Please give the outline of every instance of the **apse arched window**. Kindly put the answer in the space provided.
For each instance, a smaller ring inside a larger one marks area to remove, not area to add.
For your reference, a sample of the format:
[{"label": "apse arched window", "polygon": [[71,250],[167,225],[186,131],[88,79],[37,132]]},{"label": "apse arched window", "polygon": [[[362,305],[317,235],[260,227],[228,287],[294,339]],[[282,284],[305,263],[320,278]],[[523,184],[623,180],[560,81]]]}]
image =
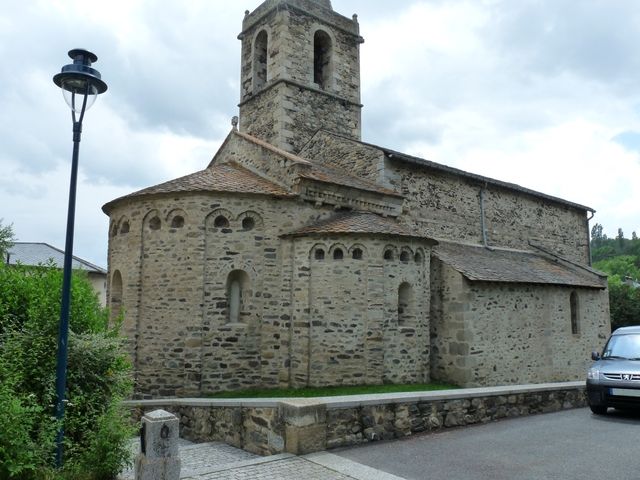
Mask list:
[{"label": "apse arched window", "polygon": [[570,295],[570,310],[571,330],[574,335],[579,334],[579,326],[578,297],[577,292],[573,291]]},{"label": "apse arched window", "polygon": [[161,219],[156,216],[154,216],[149,222],[149,228],[152,230],[159,230],[161,227]]},{"label": "apse arched window", "polygon": [[406,251],[402,251],[400,255],[400,261],[404,263],[408,263],[410,259],[410,253]]},{"label": "apse arched window", "polygon": [[344,257],[344,253],[342,249],[338,248],[336,248],[333,253],[333,256],[334,260],[342,260]]},{"label": "apse arched window", "polygon": [[331,37],[325,32],[319,29],[314,36],[314,83],[318,85],[321,89],[326,89],[330,87],[332,74],[332,60],[333,50]]},{"label": "apse arched window", "polygon": [[319,248],[315,250],[314,255],[315,260],[324,260],[325,256],[325,252],[323,249]]},{"label": "apse arched window", "polygon": [[120,229],[120,234],[125,234],[129,233],[130,229],[130,225],[128,221],[124,221],[121,226]]},{"label": "apse arched window", "polygon": [[414,317],[414,298],[413,289],[409,283],[404,282],[399,286],[398,293],[398,325],[400,326],[407,325]]},{"label": "apse arched window", "polygon": [[268,72],[267,70],[268,48],[268,35],[266,31],[263,30],[256,36],[254,45],[253,72],[254,83],[253,81],[254,92],[262,88],[266,84]]},{"label": "apse arched window", "polygon": [[227,228],[229,227],[229,223],[228,219],[224,216],[222,215],[218,215],[214,220],[214,227],[219,228]]},{"label": "apse arched window", "polygon": [[247,314],[247,306],[249,294],[249,277],[247,273],[241,270],[235,270],[229,274],[227,281],[227,292],[228,322],[231,323],[240,323]]},{"label": "apse arched window", "polygon": [[392,249],[388,249],[384,251],[384,255],[383,256],[384,260],[388,261],[392,261],[394,258],[393,250]]},{"label": "apse arched window", "polygon": [[110,297],[109,302],[111,317],[112,321],[118,318],[121,313],[122,309],[123,289],[123,283],[121,274],[119,270],[116,270],[113,274],[111,282],[110,291]]},{"label": "apse arched window", "polygon": [[417,252],[414,257],[414,260],[416,264],[422,264],[423,260],[423,257],[421,253],[419,252]]},{"label": "apse arched window", "polygon": [[242,221],[242,226],[243,230],[248,231],[253,230],[255,227],[255,220],[251,217],[245,217]]},{"label": "apse arched window", "polygon": [[183,228],[185,223],[184,218],[183,216],[177,215],[172,219],[171,226],[173,228]]},{"label": "apse arched window", "polygon": [[361,260],[363,257],[363,253],[362,249],[358,248],[355,248],[352,252],[352,258],[355,260]]}]

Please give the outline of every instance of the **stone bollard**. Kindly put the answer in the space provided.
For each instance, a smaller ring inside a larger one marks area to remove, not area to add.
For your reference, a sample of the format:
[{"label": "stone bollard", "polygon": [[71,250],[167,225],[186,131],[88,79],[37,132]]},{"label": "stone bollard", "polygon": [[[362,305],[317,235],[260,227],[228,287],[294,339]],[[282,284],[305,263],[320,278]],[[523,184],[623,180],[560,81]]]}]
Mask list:
[{"label": "stone bollard", "polygon": [[179,480],[181,465],[178,446],[179,422],[178,418],[172,414],[163,410],[156,410],[144,415],[142,419],[141,436],[141,450],[135,461],[135,480]]}]

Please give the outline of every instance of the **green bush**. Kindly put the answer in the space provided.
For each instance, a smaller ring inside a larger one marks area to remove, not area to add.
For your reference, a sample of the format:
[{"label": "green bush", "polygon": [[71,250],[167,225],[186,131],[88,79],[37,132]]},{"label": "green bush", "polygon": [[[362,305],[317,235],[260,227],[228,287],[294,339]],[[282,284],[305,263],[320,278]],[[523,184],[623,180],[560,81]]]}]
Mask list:
[{"label": "green bush", "polygon": [[62,272],[50,267],[8,267],[0,264],[0,385],[0,411],[9,412],[11,429],[0,430],[0,479],[45,480],[62,478],[66,480],[110,480],[128,463],[129,439],[133,433],[126,412],[119,410],[118,404],[131,393],[130,368],[116,329],[108,327],[108,312],[100,307],[97,297],[84,275],[73,275],[68,348],[67,403],[64,422],[65,440],[65,469],[59,473],[53,470],[54,439],[57,428],[53,415],[55,400],[55,380]]}]

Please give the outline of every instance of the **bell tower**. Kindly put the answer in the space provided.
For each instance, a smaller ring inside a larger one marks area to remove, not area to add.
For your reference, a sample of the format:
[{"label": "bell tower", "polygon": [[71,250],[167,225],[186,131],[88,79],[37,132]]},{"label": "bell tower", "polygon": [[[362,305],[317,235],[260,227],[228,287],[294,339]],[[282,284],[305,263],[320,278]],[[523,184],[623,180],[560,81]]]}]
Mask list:
[{"label": "bell tower", "polygon": [[356,16],[350,19],[334,12],[330,0],[267,0],[250,14],[247,10],[239,38],[242,42],[240,122],[240,130],[264,140],[279,148],[296,154],[319,129],[326,129],[359,140],[361,135],[360,70],[359,46],[364,41],[360,35]]}]

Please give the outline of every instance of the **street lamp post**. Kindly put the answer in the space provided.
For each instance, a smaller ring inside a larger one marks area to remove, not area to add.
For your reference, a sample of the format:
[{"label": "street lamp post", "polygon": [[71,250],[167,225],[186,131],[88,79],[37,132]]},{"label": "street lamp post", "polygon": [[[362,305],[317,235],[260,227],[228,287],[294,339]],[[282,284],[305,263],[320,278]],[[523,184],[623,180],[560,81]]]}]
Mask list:
[{"label": "street lamp post", "polygon": [[56,382],[56,417],[60,424],[56,440],[56,465],[61,468],[63,461],[62,457],[63,449],[64,427],[62,422],[64,417],[68,345],[68,336],[72,267],[74,226],[79,146],[81,137],[82,123],[85,112],[93,103],[98,94],[104,93],[107,89],[106,83],[102,81],[100,73],[90,65],[97,60],[97,56],[92,53],[82,49],[69,50],[69,56],[73,59],[73,63],[63,67],[60,73],[56,74],[53,78],[54,83],[62,89],[64,97],[72,111],[73,129],[73,149],[67,220],[60,316],[57,359]]}]

